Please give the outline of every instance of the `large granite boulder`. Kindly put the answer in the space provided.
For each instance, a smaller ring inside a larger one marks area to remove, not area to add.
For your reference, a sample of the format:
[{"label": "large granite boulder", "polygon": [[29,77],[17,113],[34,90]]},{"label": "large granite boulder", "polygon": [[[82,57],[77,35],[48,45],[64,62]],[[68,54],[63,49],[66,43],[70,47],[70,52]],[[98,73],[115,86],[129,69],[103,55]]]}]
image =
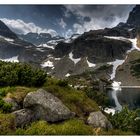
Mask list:
[{"label": "large granite boulder", "polygon": [[99,128],[98,127],[106,129],[112,129],[112,125],[108,120],[105,115],[103,115],[101,111],[96,111],[98,112],[94,112],[90,113],[89,117],[88,118],[87,123],[95,128]]},{"label": "large granite boulder", "polygon": [[24,126],[29,124],[33,121],[36,120],[35,116],[33,111],[28,109],[23,109],[16,111],[12,113],[15,117],[15,121],[16,127],[24,127]]},{"label": "large granite boulder", "polygon": [[35,114],[35,118],[40,119],[42,119],[51,122],[55,122],[64,120],[69,119],[75,115],[56,97],[50,93],[42,89],[36,90],[38,91],[28,93],[24,100],[23,104],[24,108],[27,108],[32,110]]}]

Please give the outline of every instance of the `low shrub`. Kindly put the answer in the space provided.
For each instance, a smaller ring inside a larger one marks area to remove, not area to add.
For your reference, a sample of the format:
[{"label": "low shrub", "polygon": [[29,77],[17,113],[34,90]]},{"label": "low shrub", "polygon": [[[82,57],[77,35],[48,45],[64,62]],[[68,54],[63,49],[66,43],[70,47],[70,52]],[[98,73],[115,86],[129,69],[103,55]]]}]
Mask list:
[{"label": "low shrub", "polygon": [[0,88],[0,97],[2,97],[7,96],[5,95],[9,92],[11,92],[15,91],[15,87],[11,87],[10,86],[6,87]]},{"label": "low shrub", "polygon": [[110,122],[111,122],[115,129],[118,129],[124,131],[131,131],[139,135],[140,135],[140,129],[139,131],[140,125],[140,116],[139,112],[140,112],[139,110],[130,110],[126,107],[124,107],[122,111],[117,113],[115,113],[115,115],[109,117]]},{"label": "low shrub", "polygon": [[65,87],[68,86],[68,81],[66,80],[59,80],[57,84],[58,85],[61,87]]},{"label": "low shrub", "polygon": [[27,86],[42,86],[46,80],[46,76],[47,76],[46,72],[40,69],[34,68],[27,64],[20,63],[16,63],[4,62],[0,61],[0,86],[12,86],[16,85]]},{"label": "low shrub", "polygon": [[0,111],[4,113],[7,113],[11,111],[12,105],[12,104],[4,102],[4,101],[0,96]]},{"label": "low shrub", "polygon": [[103,107],[109,106],[109,100],[108,96],[104,93],[102,93],[98,91],[92,89],[88,89],[85,91],[87,96],[91,99],[97,102],[97,104]]},{"label": "low shrub", "polygon": [[26,129],[22,130],[24,129],[17,129],[16,134],[19,135],[93,135],[94,133],[93,129],[92,127],[85,124],[84,123],[82,120],[74,119],[70,120],[69,120],[59,124],[49,124],[45,121],[40,121],[32,123],[32,125]]}]

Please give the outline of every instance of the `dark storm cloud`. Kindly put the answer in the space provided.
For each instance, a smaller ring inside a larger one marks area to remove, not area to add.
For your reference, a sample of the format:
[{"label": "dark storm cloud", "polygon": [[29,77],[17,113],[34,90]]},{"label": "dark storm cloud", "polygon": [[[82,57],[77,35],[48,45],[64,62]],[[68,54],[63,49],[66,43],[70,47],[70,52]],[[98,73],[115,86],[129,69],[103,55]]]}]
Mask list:
[{"label": "dark storm cloud", "polygon": [[[133,8],[136,5],[65,5],[65,6],[67,13],[67,14],[71,15],[71,13],[77,17],[78,20],[79,18],[79,23],[75,23],[73,26],[75,32],[81,33],[87,31],[88,31],[91,29],[97,29],[101,28],[110,27],[116,26],[119,22],[124,22],[127,20],[129,13]],[[87,21],[87,17],[89,18]]]},{"label": "dark storm cloud", "polygon": [[125,18],[127,17],[129,13],[132,9],[135,6],[133,5],[65,5],[65,6],[69,12],[71,12],[78,16],[86,17],[95,18],[103,18],[112,19],[113,16],[116,16],[120,18],[124,17]]},{"label": "dark storm cloud", "polygon": [[[65,36],[70,35],[73,33],[82,33],[91,29],[97,29],[107,27],[112,27],[121,22],[126,20],[130,11],[131,11],[134,6],[135,5],[0,5],[0,18],[6,18],[5,21],[7,21],[9,26],[13,23],[12,29],[14,30],[14,22],[15,22],[18,28],[14,31],[20,31],[18,30],[25,32],[19,27],[25,27],[26,25],[26,32],[30,31],[36,31],[36,29],[42,31],[54,30],[61,35]],[[28,29],[27,25],[30,25],[30,28]],[[21,20],[21,22],[18,21]]]}]

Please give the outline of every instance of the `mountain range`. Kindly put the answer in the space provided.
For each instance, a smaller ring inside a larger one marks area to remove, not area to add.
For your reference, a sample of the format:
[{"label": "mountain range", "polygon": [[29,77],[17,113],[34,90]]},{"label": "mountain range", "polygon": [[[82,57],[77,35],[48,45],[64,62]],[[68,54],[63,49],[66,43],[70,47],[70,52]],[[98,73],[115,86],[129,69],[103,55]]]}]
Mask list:
[{"label": "mountain range", "polygon": [[[88,71],[99,72],[94,76],[98,79],[103,78],[113,80],[121,81],[123,85],[139,85],[140,83],[139,78],[135,76],[131,69],[135,66],[134,65],[133,61],[137,62],[140,58],[140,47],[139,43],[140,37],[139,31],[140,27],[140,5],[136,5],[130,13],[128,19],[125,23],[120,23],[115,27],[96,30],[91,30],[82,34],[73,34],[70,38],[66,39],[60,36],[52,36],[48,33],[30,33],[23,35],[18,35],[13,32],[0,20],[0,59],[4,61],[25,62],[37,67],[40,67],[46,70],[48,74],[57,77],[62,78],[66,78],[73,75],[78,75]],[[104,68],[100,73],[99,70],[104,67]],[[126,81],[126,77],[131,79]]]}]

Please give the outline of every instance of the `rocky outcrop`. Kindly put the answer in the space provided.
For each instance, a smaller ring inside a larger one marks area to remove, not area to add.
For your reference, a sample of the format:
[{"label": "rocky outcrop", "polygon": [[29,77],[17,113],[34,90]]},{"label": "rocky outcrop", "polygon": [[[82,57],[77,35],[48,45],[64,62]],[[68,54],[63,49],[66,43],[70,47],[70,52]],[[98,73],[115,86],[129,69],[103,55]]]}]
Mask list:
[{"label": "rocky outcrop", "polygon": [[101,111],[96,111],[98,112],[94,112],[90,113],[89,117],[88,118],[87,123],[95,128],[99,128],[97,127],[107,129],[112,129],[112,125],[108,120],[105,115],[103,115]]},{"label": "rocky outcrop", "polygon": [[[132,70],[134,69],[131,68],[136,65],[134,64],[139,64],[140,56],[140,52],[136,50],[134,50],[128,54],[127,58],[123,64],[117,68],[115,78],[114,80],[117,81],[121,82],[121,85],[124,86],[139,86],[140,84],[140,79],[137,77],[133,75],[133,71],[134,73],[136,72]],[[126,80],[126,76],[127,78],[129,80]]]},{"label": "rocky outcrop", "polygon": [[17,111],[16,111],[12,113],[15,117],[15,121],[16,127],[25,127],[23,126],[28,125],[32,122],[38,118],[35,118],[34,112],[32,110],[26,109],[22,109]]},{"label": "rocky outcrop", "polygon": [[73,58],[80,58],[87,57],[90,63],[100,63],[113,61],[117,59],[121,59],[124,58],[125,53],[131,48],[131,42],[127,41],[123,41],[119,40],[111,39],[101,36],[95,36],[90,32],[88,33],[86,33],[79,37],[70,44],[71,43],[62,43],[57,45],[55,51],[55,57],[60,57],[68,55],[71,51],[73,54]]},{"label": "rocky outcrop", "polygon": [[42,89],[40,89],[35,92],[31,92],[27,94],[24,100],[23,105],[23,109],[12,112],[13,115],[14,113],[15,119],[15,123],[17,127],[22,127],[26,125],[28,125],[32,122],[38,120],[44,120],[50,122],[56,122],[61,121],[72,118],[75,114],[68,109],[58,98],[54,96],[50,93],[49,93]]},{"label": "rocky outcrop", "polygon": [[0,19],[0,35],[5,37],[14,39],[18,38],[16,34],[9,29]]},{"label": "rocky outcrop", "polygon": [[19,35],[18,34],[19,37],[35,45],[46,44],[49,42],[47,41],[52,41],[52,40],[56,41],[60,42],[58,41],[64,40],[64,37],[56,36],[52,37],[54,36],[50,36],[52,35],[48,33],[39,33],[41,34],[35,33],[30,32],[28,33],[24,35],[25,34]]},{"label": "rocky outcrop", "polygon": [[6,97],[8,98],[3,98],[3,100],[7,103],[11,104],[12,106],[11,111],[15,111],[20,109],[21,108],[19,104],[18,106],[18,104],[14,99],[10,98]]},{"label": "rocky outcrop", "polygon": [[136,27],[136,26],[140,26],[140,17],[139,19],[140,15],[140,5],[136,5],[131,12],[130,11],[129,17],[127,21],[127,25],[128,24],[132,25]]},{"label": "rocky outcrop", "polygon": [[49,93],[42,89],[40,89],[35,92],[32,92],[28,93],[24,100],[24,101],[23,105],[25,109],[26,108],[31,109],[35,114],[35,118],[42,119],[51,122],[55,122],[64,120],[69,119],[74,115],[59,99],[50,93]]}]

